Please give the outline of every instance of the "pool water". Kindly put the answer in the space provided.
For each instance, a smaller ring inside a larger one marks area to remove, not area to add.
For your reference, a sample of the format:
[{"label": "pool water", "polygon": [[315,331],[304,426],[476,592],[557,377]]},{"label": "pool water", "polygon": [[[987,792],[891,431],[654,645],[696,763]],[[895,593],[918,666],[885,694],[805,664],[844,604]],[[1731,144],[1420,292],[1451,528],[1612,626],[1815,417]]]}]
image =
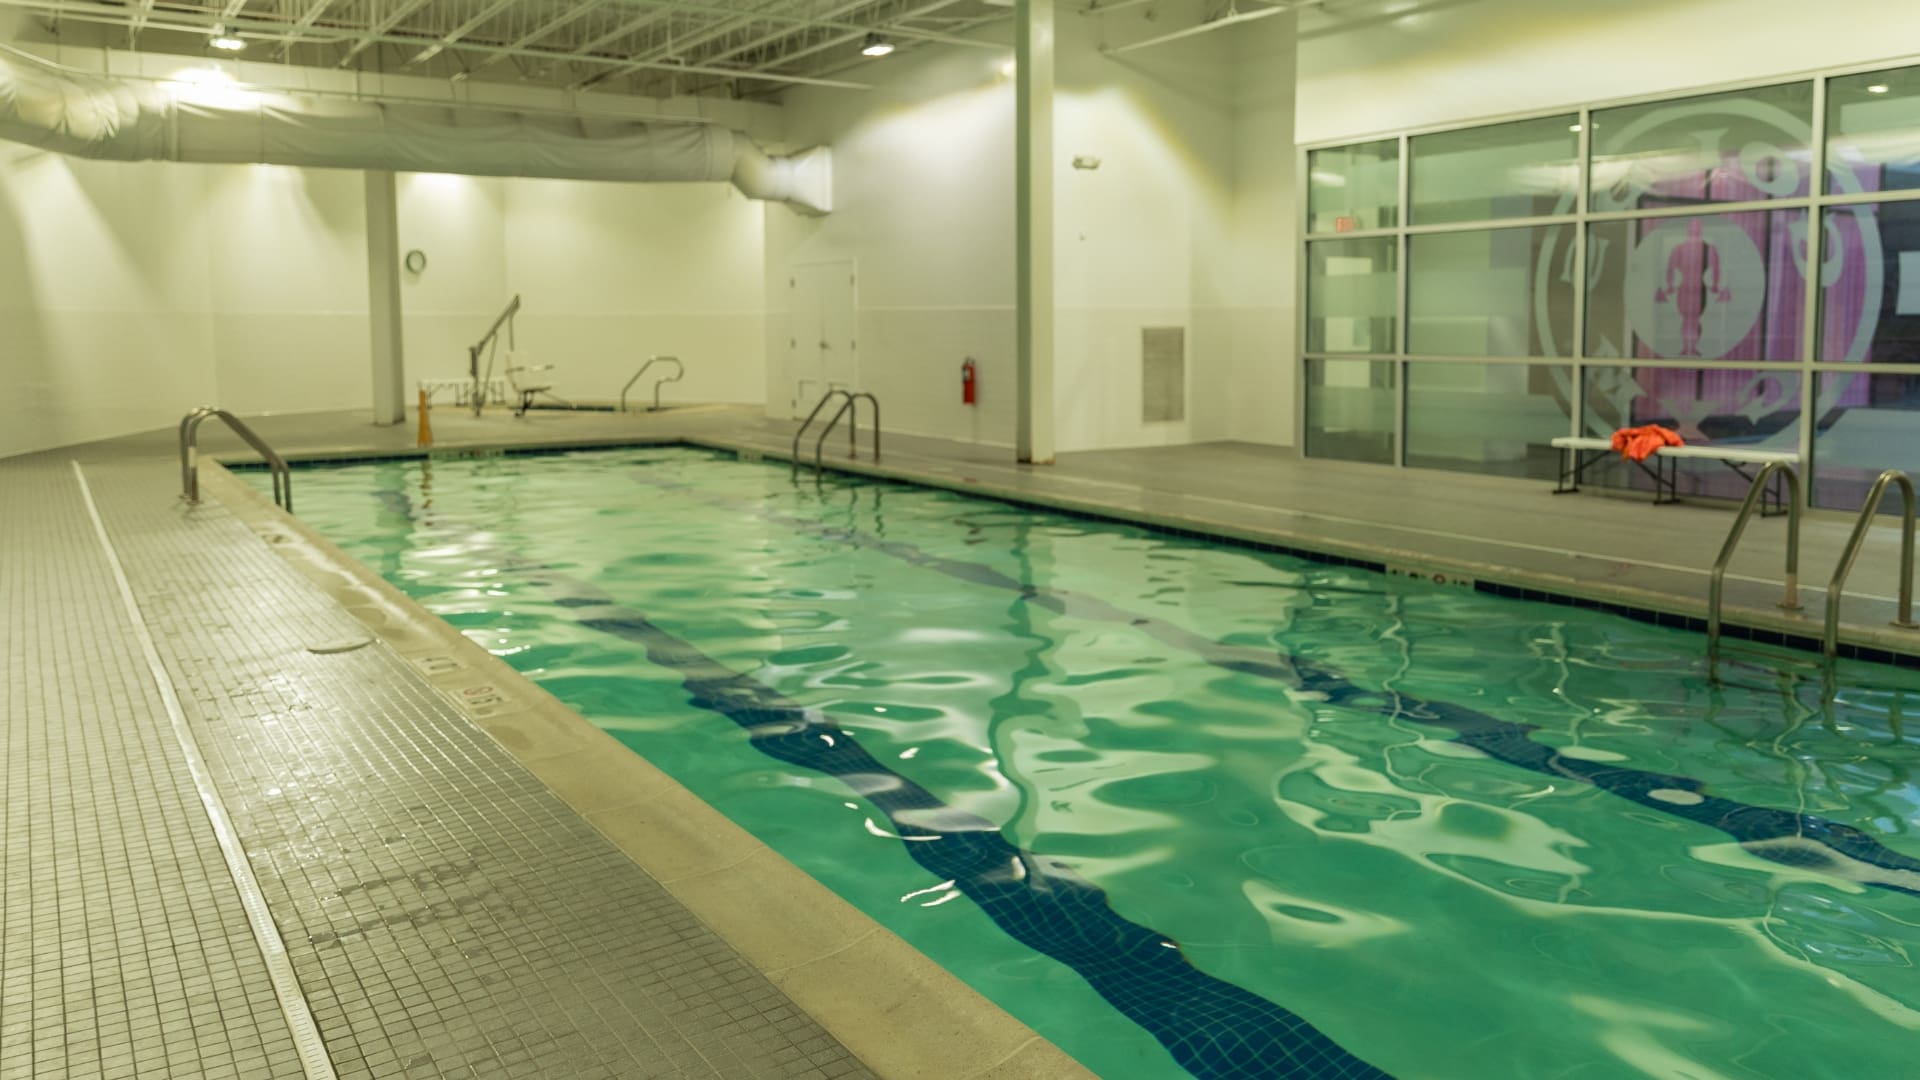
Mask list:
[{"label": "pool water", "polygon": [[794,483],[786,468],[696,450],[655,448],[529,457],[396,461],[302,470],[301,518],[1104,1077],[1787,1078],[1919,1078],[1920,952],[1920,744],[1903,723],[1920,704],[1920,678],[1896,669],[1845,663],[1831,704],[1806,658],[1779,652],[1725,663],[1726,685],[1706,680],[1700,637],[1584,610],[1525,602],[914,487],[836,479]]}]

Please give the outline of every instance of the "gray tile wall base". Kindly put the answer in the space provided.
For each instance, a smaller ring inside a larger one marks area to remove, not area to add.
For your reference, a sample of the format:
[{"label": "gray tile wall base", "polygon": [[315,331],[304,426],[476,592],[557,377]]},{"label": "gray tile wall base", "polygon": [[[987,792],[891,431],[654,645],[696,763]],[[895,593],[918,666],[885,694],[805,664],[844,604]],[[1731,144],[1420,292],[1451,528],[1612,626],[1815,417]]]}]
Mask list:
[{"label": "gray tile wall base", "polygon": [[[985,1080],[1072,1080],[1093,1075],[1079,1063],[790,863],[662,772],[457,631],[217,464],[205,466],[201,484],[291,564],[454,701],[480,727],[758,969],[868,1066],[884,1078],[933,1076]],[[770,893],[789,902],[764,904]]]},{"label": "gray tile wall base", "polygon": [[[1188,512],[1159,512],[1121,503],[1008,484],[973,474],[992,471],[975,464],[911,454],[884,455],[881,463],[833,456],[822,461],[828,471],[913,484],[1112,521],[1143,525],[1183,534],[1277,550],[1322,560],[1493,585],[1485,591],[1517,598],[1601,608],[1662,625],[1702,630],[1707,613],[1706,595],[1681,596],[1618,583],[1529,570],[1495,562],[1438,555],[1430,551],[1383,544],[1352,544],[1320,534],[1249,525]],[[1806,595],[1820,590],[1802,579],[1802,610],[1796,611],[1729,600],[1722,611],[1726,636],[1816,652],[1822,633],[1820,600]],[[1913,632],[1842,621],[1840,633],[1841,655],[1920,667],[1920,639]],[[753,459],[792,462],[790,444],[748,437],[691,434],[673,441]],[[802,452],[801,472],[812,469],[812,459]],[[1581,556],[1599,564],[1608,561],[1596,556]],[[1742,590],[1730,586],[1729,597]]]}]

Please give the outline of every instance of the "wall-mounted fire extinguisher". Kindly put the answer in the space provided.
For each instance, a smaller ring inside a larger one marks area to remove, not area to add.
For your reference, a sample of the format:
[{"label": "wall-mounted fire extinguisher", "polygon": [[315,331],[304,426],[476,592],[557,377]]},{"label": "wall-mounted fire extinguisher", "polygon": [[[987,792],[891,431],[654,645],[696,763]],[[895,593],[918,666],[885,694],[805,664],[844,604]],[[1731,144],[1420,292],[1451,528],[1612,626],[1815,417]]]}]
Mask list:
[{"label": "wall-mounted fire extinguisher", "polygon": [[971,358],[967,358],[961,366],[961,380],[963,404],[970,405],[976,404],[976,362]]}]

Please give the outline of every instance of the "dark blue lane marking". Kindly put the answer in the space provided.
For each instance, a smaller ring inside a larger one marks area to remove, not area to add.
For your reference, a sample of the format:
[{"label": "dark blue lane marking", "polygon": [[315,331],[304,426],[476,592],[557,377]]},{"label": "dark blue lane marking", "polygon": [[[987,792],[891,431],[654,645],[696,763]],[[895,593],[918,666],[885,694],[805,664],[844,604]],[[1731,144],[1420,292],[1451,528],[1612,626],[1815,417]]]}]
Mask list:
[{"label": "dark blue lane marking", "polygon": [[[1456,740],[1501,761],[1540,774],[1587,783],[1646,808],[1719,830],[1737,840],[1749,853],[1782,865],[1831,873],[1851,881],[1920,896],[1920,876],[1911,884],[1848,875],[1846,866],[1808,844],[1881,869],[1920,875],[1920,860],[1892,850],[1859,828],[1810,814],[1746,804],[1707,794],[1704,781],[1565,756],[1530,737],[1540,726],[1504,720],[1461,706],[1411,697],[1392,691],[1369,691],[1310,661],[1262,650],[1224,644],[1156,617],[1138,615],[1096,598],[1061,589],[1040,589],[982,564],[935,555],[909,544],[786,514],[755,502],[713,495],[688,485],[641,476],[639,482],[726,510],[753,514],[773,523],[840,544],[876,552],[967,582],[1012,591],[1028,602],[1071,617],[1128,624],[1163,644],[1184,650],[1215,667],[1277,681],[1298,689],[1319,692],[1333,704],[1379,711],[1455,732]],[[1683,793],[1700,801],[1691,805],[1652,795],[1656,791]],[[1371,704],[1384,698],[1391,708]]]},{"label": "dark blue lane marking", "polygon": [[[678,673],[693,705],[725,716],[747,732],[751,746],[778,760],[834,777],[883,813],[916,863],[968,896],[1008,936],[1072,969],[1112,1006],[1158,1041],[1181,1066],[1202,1080],[1393,1080],[1391,1075],[1357,1058],[1296,1014],[1250,991],[1196,969],[1169,938],[1116,913],[1101,887],[1009,843],[992,821],[947,805],[923,787],[875,760],[851,735],[817,710],[806,708],[750,677],[733,671],[590,585],[509,553],[496,551],[491,557],[527,586],[547,589],[555,606],[573,610],[578,624],[641,645],[650,663]],[[376,497],[389,511],[415,522],[410,498],[403,492],[377,488]]]},{"label": "dark blue lane marking", "polygon": [[1192,1075],[1203,1078],[1297,1078],[1301,1080],[1387,1080],[1389,1074],[1358,1059],[1300,1017],[1251,992],[1198,970],[1167,937],[1117,914],[1099,886],[1010,844],[992,821],[945,804],[926,789],[874,759],[855,738],[816,710],[805,708],[755,680],[730,670],[639,614],[606,605],[600,613],[580,612],[579,624],[644,646],[649,662],[679,673],[693,705],[725,715],[748,732],[754,748],[786,763],[835,777],[882,812],[904,841],[907,853],[928,872],[951,881],[1009,936],[1073,969],[1113,1007],[1154,1037]]}]

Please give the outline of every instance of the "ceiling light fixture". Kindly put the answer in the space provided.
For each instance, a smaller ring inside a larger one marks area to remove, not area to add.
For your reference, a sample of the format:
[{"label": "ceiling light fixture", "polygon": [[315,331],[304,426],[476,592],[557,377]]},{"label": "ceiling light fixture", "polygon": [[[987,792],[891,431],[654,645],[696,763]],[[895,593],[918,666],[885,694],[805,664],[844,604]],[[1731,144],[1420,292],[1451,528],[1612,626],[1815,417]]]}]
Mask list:
[{"label": "ceiling light fixture", "polygon": [[875,58],[887,56],[895,50],[895,44],[877,34],[870,32],[866,37],[861,50],[862,55]]},{"label": "ceiling light fixture", "polygon": [[213,29],[209,42],[210,47],[224,51],[235,52],[244,50],[247,46],[246,42],[235,34],[229,32],[222,26],[216,25]]},{"label": "ceiling light fixture", "polygon": [[1884,94],[1889,92],[1890,87],[1885,84],[1875,84],[1865,88],[1868,93],[1877,94]]}]

